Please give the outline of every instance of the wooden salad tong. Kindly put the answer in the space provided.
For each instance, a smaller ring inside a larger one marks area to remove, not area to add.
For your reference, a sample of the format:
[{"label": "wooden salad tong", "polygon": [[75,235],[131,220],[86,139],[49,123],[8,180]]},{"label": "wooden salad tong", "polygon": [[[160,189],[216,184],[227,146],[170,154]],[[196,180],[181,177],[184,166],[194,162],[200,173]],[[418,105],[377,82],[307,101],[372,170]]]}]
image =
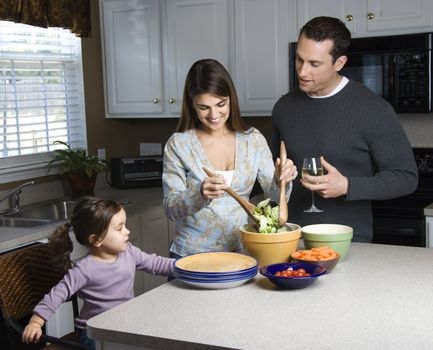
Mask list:
[{"label": "wooden salad tong", "polygon": [[[286,182],[283,178],[283,180],[280,180],[280,187],[279,210],[279,224],[282,226],[286,224],[288,219],[288,205],[286,195]],[[285,146],[284,141],[281,141],[280,146],[280,168],[281,170],[283,164],[286,162],[287,158],[287,154]]]},{"label": "wooden salad tong", "polygon": [[[258,224],[258,220],[255,218],[253,214],[256,207],[255,205],[244,199],[229,187],[228,188],[224,190],[234,199],[238,202],[248,215],[250,218],[254,220],[254,222]],[[205,167],[203,167],[204,172],[210,177],[215,177],[218,175],[216,175],[208,169]]]}]

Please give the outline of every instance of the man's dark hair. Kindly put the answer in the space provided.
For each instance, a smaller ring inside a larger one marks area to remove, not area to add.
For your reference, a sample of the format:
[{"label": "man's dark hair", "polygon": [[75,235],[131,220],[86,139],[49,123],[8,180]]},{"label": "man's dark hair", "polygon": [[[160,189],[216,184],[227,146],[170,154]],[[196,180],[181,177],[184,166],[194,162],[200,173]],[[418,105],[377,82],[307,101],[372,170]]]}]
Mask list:
[{"label": "man's dark hair", "polygon": [[339,56],[345,55],[350,44],[351,34],[344,23],[337,18],[323,16],[313,18],[309,21],[301,28],[299,36],[303,35],[307,38],[319,42],[330,39],[334,43],[330,53],[333,58],[333,64]]}]

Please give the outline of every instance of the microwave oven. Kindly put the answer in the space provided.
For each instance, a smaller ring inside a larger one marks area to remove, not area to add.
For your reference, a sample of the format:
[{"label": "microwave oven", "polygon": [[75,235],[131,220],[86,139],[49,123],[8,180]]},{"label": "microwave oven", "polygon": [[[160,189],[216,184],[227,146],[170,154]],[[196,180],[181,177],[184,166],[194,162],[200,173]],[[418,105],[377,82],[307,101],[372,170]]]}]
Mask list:
[{"label": "microwave oven", "polygon": [[[352,39],[347,53],[348,59],[340,73],[348,78],[362,83],[389,102],[397,112],[430,112],[432,108],[431,98],[432,92],[432,33],[420,33],[418,34],[410,34],[390,36],[359,38]],[[290,43],[290,84],[292,90],[298,86],[295,64],[296,54],[296,43]]]}]

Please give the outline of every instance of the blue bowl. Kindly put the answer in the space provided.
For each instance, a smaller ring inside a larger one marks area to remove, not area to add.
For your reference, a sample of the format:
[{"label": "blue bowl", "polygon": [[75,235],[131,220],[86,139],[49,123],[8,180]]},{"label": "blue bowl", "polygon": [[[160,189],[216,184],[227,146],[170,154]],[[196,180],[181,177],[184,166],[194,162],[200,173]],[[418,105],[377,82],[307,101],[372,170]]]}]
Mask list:
[{"label": "blue bowl", "polygon": [[[259,271],[262,275],[268,278],[271,282],[280,287],[286,289],[299,289],[304,288],[310,285],[316,281],[319,276],[325,274],[326,270],[325,268],[317,265],[312,264],[298,263],[278,263],[261,267]],[[302,268],[311,275],[310,276],[302,277],[280,277],[274,276],[276,272],[281,271],[288,269],[289,268],[296,270]]]}]

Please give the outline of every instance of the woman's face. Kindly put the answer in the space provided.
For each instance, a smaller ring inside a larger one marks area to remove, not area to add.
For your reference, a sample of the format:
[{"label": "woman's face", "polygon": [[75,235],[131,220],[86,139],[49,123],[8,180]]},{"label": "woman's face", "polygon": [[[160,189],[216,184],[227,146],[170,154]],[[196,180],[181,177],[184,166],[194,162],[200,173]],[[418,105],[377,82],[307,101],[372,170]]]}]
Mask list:
[{"label": "woman's face", "polygon": [[229,97],[223,97],[217,96],[207,93],[198,95],[193,98],[194,107],[196,111],[198,118],[205,129],[207,129],[211,131],[215,131],[224,128],[230,114],[230,101]]}]

